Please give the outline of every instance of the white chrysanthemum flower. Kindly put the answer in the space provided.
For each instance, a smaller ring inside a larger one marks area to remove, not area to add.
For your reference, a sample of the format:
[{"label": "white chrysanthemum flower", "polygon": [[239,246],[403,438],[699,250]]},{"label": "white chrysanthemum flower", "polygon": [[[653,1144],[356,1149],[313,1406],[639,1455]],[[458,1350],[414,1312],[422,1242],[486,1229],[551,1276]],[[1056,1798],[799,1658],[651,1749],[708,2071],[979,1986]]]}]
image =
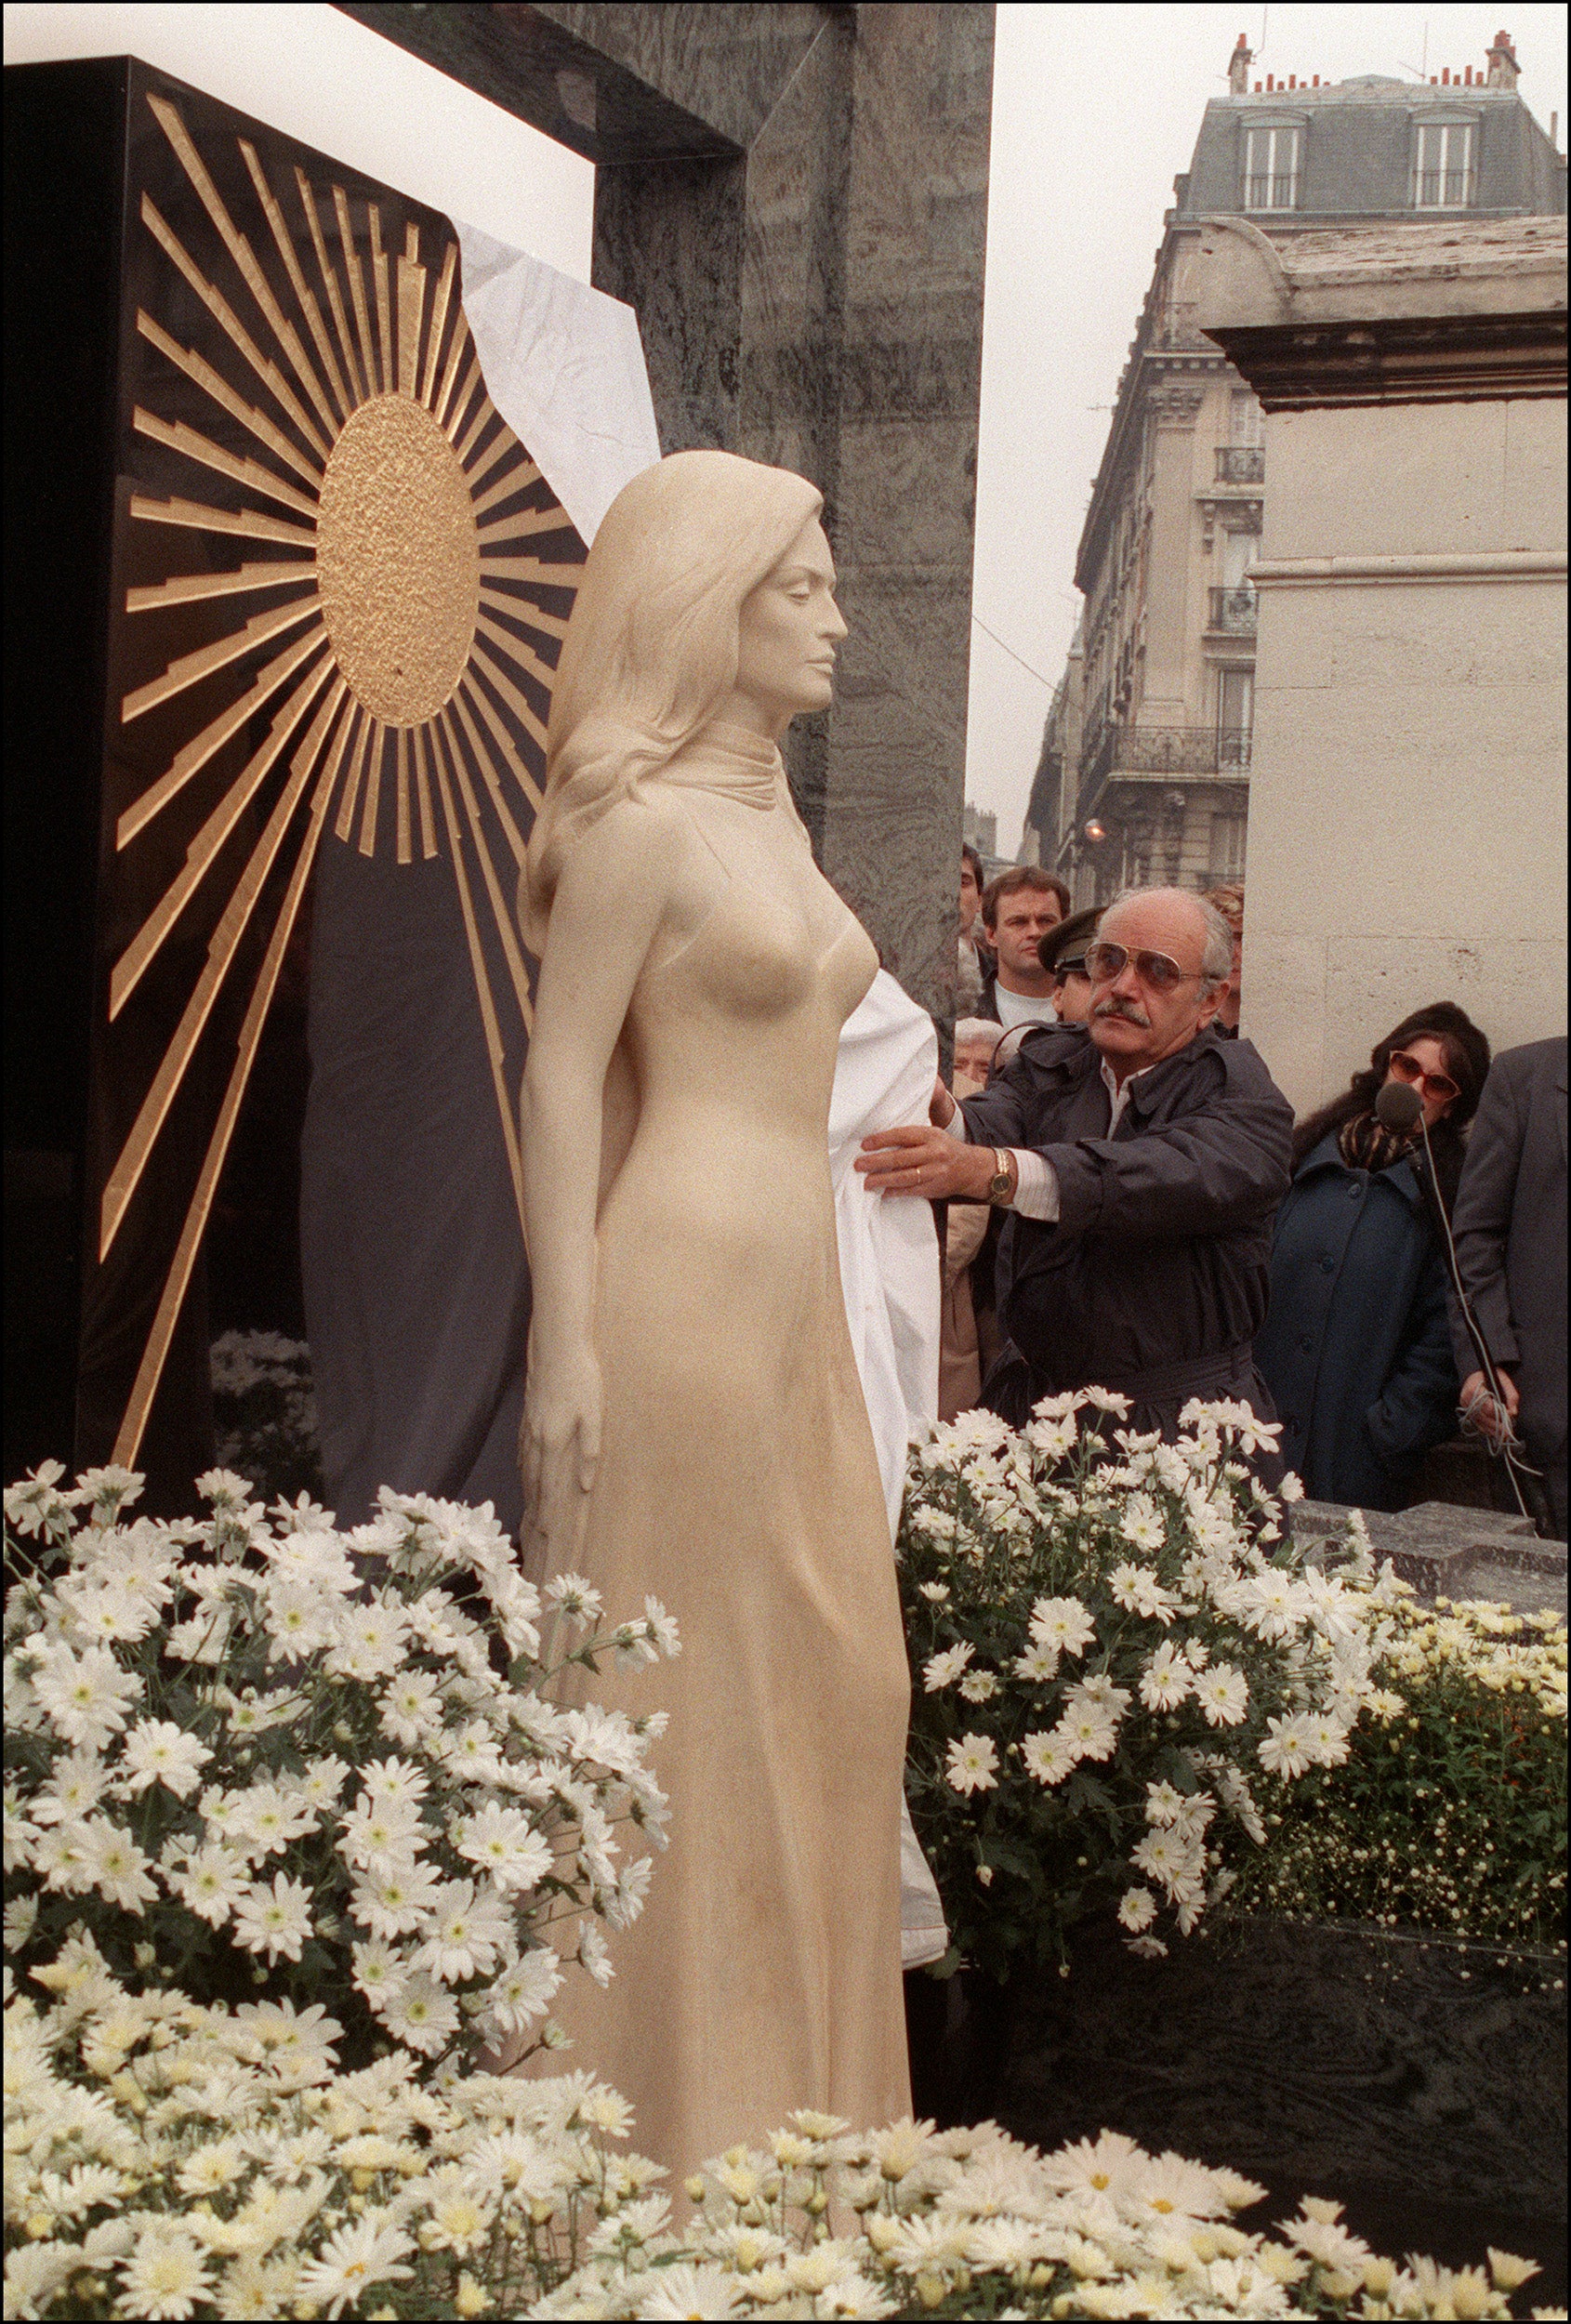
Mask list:
[{"label": "white chrysanthemum flower", "polygon": [[205,2300],[211,2290],[205,2256],[193,2237],[181,2226],[160,2220],[143,2230],[122,2269],[120,2312],[131,2317],[180,2318],[191,2317],[198,2303]]},{"label": "white chrysanthemum flower", "polygon": [[432,1673],[406,1670],[397,1674],[386,1691],[379,1714],[380,1724],[392,1739],[407,1749],[416,1749],[429,1736],[440,1731],[444,1721],[440,1683]]},{"label": "white chrysanthemum flower", "polygon": [[1109,1578],[1109,1588],[1116,1602],[1126,1609],[1166,1625],[1171,1622],[1179,1608],[1179,1601],[1175,1594],[1164,1587],[1151,1569],[1125,1561],[1115,1567]]},{"label": "white chrysanthemum flower", "polygon": [[1088,1386],[1082,1393],[1085,1402],[1095,1409],[1127,1419],[1131,1407],[1131,1399],[1127,1395],[1097,1386]]},{"label": "white chrysanthemum flower", "polygon": [[1014,1675],[1036,1684],[1046,1684],[1055,1678],[1059,1670],[1060,1656],[1058,1648],[1033,1642],[1023,1653],[1016,1657],[1010,1668]]},{"label": "white chrysanthemum flower", "polygon": [[1095,1637],[1095,1621],[1080,1600],[1071,1597],[1058,1598],[1041,1597],[1035,1602],[1029,1622],[1030,1637],[1036,1642],[1073,1657],[1079,1657]]},{"label": "white chrysanthemum flower", "polygon": [[1226,1662],[1215,1662],[1195,1677],[1194,1696],[1208,1724],[1215,1726],[1232,1726],[1240,1723],[1246,1715],[1248,1698],[1248,1688],[1244,1673]]},{"label": "white chrysanthemum flower", "polygon": [[413,1956],[413,1967],[427,1970],[442,1984],[460,1983],[495,1972],[501,1953],[509,1945],[514,1934],[511,1913],[494,1890],[465,1881],[442,1884],[432,1900],[426,1939]]},{"label": "white chrysanthemum flower", "polygon": [[302,2267],[297,2282],[298,2298],[335,2318],[348,2308],[358,2307],[371,2291],[381,2284],[408,2279],[414,2271],[403,2263],[403,2255],[416,2248],[411,2238],[389,2222],[387,2212],[377,2212],[339,2227],[323,2246],[318,2257]]},{"label": "white chrysanthemum flower", "polygon": [[519,2033],[543,2014],[564,1980],[559,1956],[548,1947],[540,1947],[527,1952],[502,1973],[486,1993],[485,2003],[489,2016],[503,2032]]},{"label": "white chrysanthemum flower", "polygon": [[1036,1731],[1026,1734],[1021,1744],[1022,1762],[1027,1773],[1046,1787],[1055,1786],[1068,1775],[1076,1763],[1076,1756],[1061,1734],[1054,1732]]},{"label": "white chrysanthemum flower", "polygon": [[543,1584],[541,1593],[544,1603],[570,1618],[586,1624],[599,1619],[603,1611],[603,1599],[601,1591],[580,1575],[569,1572],[553,1576]]},{"label": "white chrysanthemum flower", "polygon": [[453,1839],[458,1854],[482,1869],[504,1893],[523,1895],[533,1891],[555,1861],[549,1844],[523,1810],[490,1803],[454,1829]]},{"label": "white chrysanthemum flower", "polygon": [[104,1816],[95,1816],[75,1828],[81,1861],[80,1886],[93,1888],[122,1910],[139,1915],[158,1895],[158,1886],[151,1877],[152,1862],[127,1833]]},{"label": "white chrysanthemum flower", "polygon": [[298,1961],[305,1940],[312,1934],[310,1888],[279,1871],[270,1888],[257,1883],[249,1889],[235,1907],[234,1940],[249,1951],[265,1953],[274,1962],[281,1957]]},{"label": "white chrysanthemum flower", "polygon": [[1055,1730],[1076,1760],[1103,1761],[1113,1756],[1117,1741],[1116,1721],[1098,1706],[1088,1703],[1062,1717]]},{"label": "white chrysanthemum flower", "polygon": [[33,1672],[32,1682],[35,1697],[55,1731],[69,1743],[99,1751],[127,1723],[127,1706],[142,1696],[142,1683],[134,1673],[122,1670],[113,1655],[104,1647],[86,1647],[79,1656],[62,1642],[46,1648],[41,1663]]},{"label": "white chrysanthemum flower", "polygon": [[989,1700],[1000,1692],[1001,1683],[995,1673],[984,1670],[970,1672],[961,1679],[958,1690],[961,1697],[969,1702],[981,1703]]},{"label": "white chrysanthemum flower", "polygon": [[997,1788],[997,1753],[995,1744],[990,1738],[970,1732],[948,1746],[945,1776],[950,1787],[963,1795]]},{"label": "white chrysanthemum flower", "polygon": [[710,2318],[731,2315],[742,2303],[746,2288],[738,2278],[712,2265],[681,2262],[649,2272],[641,2279],[636,2317],[650,2319]]},{"label": "white chrysanthemum flower", "polygon": [[249,1893],[250,1883],[246,1861],[231,1849],[216,1842],[191,1853],[180,1869],[165,1868],[165,1886],[192,1912],[215,1927],[223,1926],[243,1896]]},{"label": "white chrysanthemum flower", "polygon": [[971,1644],[963,1642],[930,1657],[924,1666],[923,1674],[924,1690],[929,1693],[938,1692],[953,1683],[963,1673],[974,1656],[975,1648]]},{"label": "white chrysanthemum flower", "polygon": [[414,1933],[423,1926],[440,1884],[437,1873],[428,1865],[412,1858],[404,1865],[389,1861],[385,1868],[371,1870],[353,1891],[350,1902],[350,1913],[377,1937],[388,1940]]},{"label": "white chrysanthemum flower", "polygon": [[1268,1718],[1266,1734],[1257,1746],[1257,1756],[1266,1771],[1291,1779],[1302,1775],[1315,1763],[1312,1741],[1312,1721],[1303,1713],[1294,1713],[1283,1718]]},{"label": "white chrysanthemum flower", "polygon": [[110,1773],[97,1754],[73,1751],[57,1759],[48,1779],[29,1803],[33,1819],[41,1825],[81,1820],[95,1810],[109,1786]]},{"label": "white chrysanthemum flower", "polygon": [[1156,1902],[1148,1890],[1136,1886],[1126,1891],[1117,1909],[1117,1918],[1126,1928],[1137,1934],[1149,1927],[1157,1915]]},{"label": "white chrysanthemum flower", "polygon": [[202,1767],[213,1757],[212,1751],[172,1722],[138,1719],[124,1740],[121,1780],[125,1789],[135,1794],[158,1782],[183,1800],[200,1786]]},{"label": "white chrysanthemum flower", "polygon": [[424,1971],[410,1974],[398,1992],[388,2000],[382,2012],[384,2024],[398,2040],[426,2055],[437,2054],[459,2026],[459,2012],[454,1999]]}]

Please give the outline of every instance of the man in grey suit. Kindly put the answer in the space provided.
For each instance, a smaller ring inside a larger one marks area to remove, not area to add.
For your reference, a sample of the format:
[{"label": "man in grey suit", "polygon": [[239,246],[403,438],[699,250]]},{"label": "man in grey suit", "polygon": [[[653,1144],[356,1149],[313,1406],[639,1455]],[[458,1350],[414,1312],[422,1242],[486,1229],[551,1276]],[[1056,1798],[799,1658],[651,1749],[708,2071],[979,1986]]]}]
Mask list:
[{"label": "man in grey suit", "polygon": [[[1497,1056],[1484,1086],[1452,1217],[1459,1271],[1499,1378],[1507,1419],[1516,1424],[1530,1463],[1543,1472],[1555,1538],[1567,1538],[1567,1229],[1566,1225],[1567,1039],[1563,1037],[1513,1049]],[[1485,1387],[1477,1354],[1460,1316],[1453,1311],[1453,1339],[1465,1407]],[[1474,1415],[1491,1439],[1499,1435],[1499,1417],[1487,1398]]]}]

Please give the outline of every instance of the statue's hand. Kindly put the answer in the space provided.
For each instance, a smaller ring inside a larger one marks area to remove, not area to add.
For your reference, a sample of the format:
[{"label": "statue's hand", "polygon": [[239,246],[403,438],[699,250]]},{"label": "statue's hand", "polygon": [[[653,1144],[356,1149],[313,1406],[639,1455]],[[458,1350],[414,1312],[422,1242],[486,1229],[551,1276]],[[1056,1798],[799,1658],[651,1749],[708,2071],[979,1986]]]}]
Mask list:
[{"label": "statue's hand", "polygon": [[548,1557],[558,1569],[572,1565],[576,1557],[601,1450],[603,1396],[600,1367],[591,1350],[586,1348],[571,1359],[537,1362],[532,1357],[520,1436],[520,1459],[528,1525],[546,1544]]}]

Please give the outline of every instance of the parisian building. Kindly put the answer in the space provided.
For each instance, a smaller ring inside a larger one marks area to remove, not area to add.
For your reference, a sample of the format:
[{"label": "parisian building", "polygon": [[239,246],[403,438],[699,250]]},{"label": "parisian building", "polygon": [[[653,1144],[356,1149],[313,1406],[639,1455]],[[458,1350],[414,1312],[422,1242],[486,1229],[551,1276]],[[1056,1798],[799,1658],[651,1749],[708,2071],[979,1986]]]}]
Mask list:
[{"label": "parisian building", "polygon": [[1244,216],[1274,241],[1407,220],[1564,215],[1565,163],[1516,91],[1517,59],[1508,33],[1498,33],[1483,67],[1433,74],[1425,86],[1369,74],[1343,81],[1253,79],[1243,36],[1230,59],[1229,94],[1208,103],[1189,170],[1178,178],[1078,547],[1075,574],[1084,607],[1050,712],[1023,836],[1023,857],[1059,869],[1079,907],[1105,900],[1125,885],[1161,882],[1199,888],[1244,878],[1253,712],[1256,595],[1251,584],[1269,480],[1269,428],[1256,396],[1196,324],[1207,299],[1206,221]]}]

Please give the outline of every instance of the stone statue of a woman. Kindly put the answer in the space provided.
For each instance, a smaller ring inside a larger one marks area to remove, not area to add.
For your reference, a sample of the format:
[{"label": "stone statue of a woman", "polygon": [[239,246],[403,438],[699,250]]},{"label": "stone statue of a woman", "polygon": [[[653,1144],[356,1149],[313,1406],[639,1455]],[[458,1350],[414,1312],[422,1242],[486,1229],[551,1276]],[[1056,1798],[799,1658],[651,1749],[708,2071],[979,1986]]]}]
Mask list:
[{"label": "stone statue of a woman", "polygon": [[[841,1298],[825,1130],[838,1035],[878,970],[870,941],[816,868],[776,748],[793,716],[827,706],[841,620],[818,493],[801,478],[712,450],[667,457],[625,487],[595,536],[567,634],[551,709],[547,788],[529,848],[524,911],[542,965],[522,1106],[526,1217],[535,1301],[521,1452],[537,1567],[575,1567],[617,1608],[653,1594],[680,1618],[685,1652],[660,1672],[669,1723],[655,1758],[671,1802],[670,1841],[641,1917],[616,1940],[611,1986],[577,1981],[558,2010],[584,2065],[631,2097],[642,2150],[687,2166],[811,2106],[869,2124],[909,2107],[901,1981],[899,1830],[908,1682],[883,1491]],[[637,1715],[649,1694],[601,1675],[594,1694]]]}]

